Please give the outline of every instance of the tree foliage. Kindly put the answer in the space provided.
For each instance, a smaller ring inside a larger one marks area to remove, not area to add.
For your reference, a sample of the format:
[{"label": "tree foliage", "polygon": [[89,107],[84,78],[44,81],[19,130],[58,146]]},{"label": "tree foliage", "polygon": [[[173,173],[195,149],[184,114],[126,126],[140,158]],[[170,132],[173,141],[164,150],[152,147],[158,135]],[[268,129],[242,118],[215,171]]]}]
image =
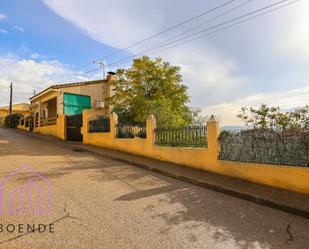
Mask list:
[{"label": "tree foliage", "polygon": [[242,107],[241,111],[237,117],[246,123],[247,126],[250,126],[255,129],[267,129],[271,130],[287,132],[292,131],[302,131],[309,132],[309,106],[302,107],[289,112],[282,112],[279,107],[271,106],[270,107],[264,104],[263,104],[257,109],[252,107],[250,108]]},{"label": "tree foliage", "polygon": [[200,113],[202,113],[202,110],[199,108],[190,108],[191,112],[192,119],[191,122],[191,124],[189,125],[194,126],[204,126],[207,122],[208,116],[204,116]]},{"label": "tree foliage", "polygon": [[[20,119],[24,116],[21,114],[13,114],[10,116],[11,115],[6,116],[4,122],[4,126],[10,128],[17,128],[18,124],[19,126]],[[11,120],[10,122],[10,118],[11,116]]]},{"label": "tree foliage", "polygon": [[186,86],[182,84],[182,79],[180,73],[180,67],[175,66],[163,61],[160,57],[153,60],[146,56],[134,60],[131,68],[125,69],[120,69],[117,71],[118,81],[115,81],[115,95],[109,99],[113,107],[113,111],[117,113],[120,121],[140,122],[144,122],[151,113],[156,117],[158,127],[180,127],[190,125],[193,119],[191,110],[187,105],[189,98]]}]

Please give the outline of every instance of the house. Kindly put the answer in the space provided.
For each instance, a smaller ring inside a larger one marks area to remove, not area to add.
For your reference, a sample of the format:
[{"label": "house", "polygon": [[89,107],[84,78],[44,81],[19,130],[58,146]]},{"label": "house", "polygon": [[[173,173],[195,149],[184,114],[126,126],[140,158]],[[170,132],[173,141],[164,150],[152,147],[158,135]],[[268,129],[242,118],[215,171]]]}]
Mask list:
[{"label": "house", "polygon": [[57,136],[65,140],[76,140],[81,141],[82,136],[80,130],[82,122],[82,111],[85,109],[102,109],[107,116],[110,113],[111,109],[106,100],[113,95],[112,81],[116,80],[115,73],[109,72],[105,80],[98,80],[64,84],[51,86],[30,98],[30,110],[32,119],[29,130],[32,131],[43,134]]},{"label": "house", "polygon": [[81,114],[83,109],[99,108],[103,108],[109,111],[109,106],[105,104],[107,98],[111,97],[112,93],[111,86],[111,81],[115,79],[115,75],[110,73],[105,80],[88,81],[84,82],[72,83],[57,85],[53,85],[44,90],[29,99],[31,103],[30,109],[32,114],[36,117],[43,119],[49,118],[64,114],[67,115],[72,115]]},{"label": "house", "polygon": [[[25,103],[18,103],[20,104],[16,104],[12,105],[12,114],[21,114],[25,117],[30,115],[30,105]],[[4,125],[5,118],[9,115],[9,106],[2,106],[4,107],[0,107],[0,127]]]}]

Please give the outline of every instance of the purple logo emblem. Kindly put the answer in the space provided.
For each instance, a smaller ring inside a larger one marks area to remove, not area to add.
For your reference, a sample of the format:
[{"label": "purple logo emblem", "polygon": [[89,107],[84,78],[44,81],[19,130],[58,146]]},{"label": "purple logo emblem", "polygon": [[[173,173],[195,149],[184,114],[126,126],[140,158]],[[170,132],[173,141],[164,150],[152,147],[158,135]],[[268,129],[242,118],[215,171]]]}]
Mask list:
[{"label": "purple logo emblem", "polygon": [[52,189],[51,182],[41,174],[35,171],[27,166],[21,166],[7,176],[0,180],[0,214],[20,215],[24,214],[37,215],[41,215],[48,214],[51,210],[51,199]]}]

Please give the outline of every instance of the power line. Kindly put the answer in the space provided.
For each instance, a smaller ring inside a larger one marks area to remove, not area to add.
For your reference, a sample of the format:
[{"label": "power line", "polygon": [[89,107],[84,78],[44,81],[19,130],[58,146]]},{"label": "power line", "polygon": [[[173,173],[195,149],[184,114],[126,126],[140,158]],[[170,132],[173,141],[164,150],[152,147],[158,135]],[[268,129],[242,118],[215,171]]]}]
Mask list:
[{"label": "power line", "polygon": [[113,62],[108,65],[109,66],[116,64],[119,62],[125,61],[125,60],[133,58],[137,56],[142,55],[146,53],[169,45],[186,39],[198,34],[203,33],[207,31],[211,30],[235,21],[250,15],[257,13],[266,9],[282,3],[287,1],[289,0],[283,0],[267,6],[254,11],[252,11],[243,15],[237,17],[216,25],[210,27],[181,38],[174,40],[170,41],[170,39],[160,43],[164,45],[157,45],[143,51],[131,56],[126,57],[117,61]]},{"label": "power line", "polygon": [[73,74],[73,73],[65,77],[63,77],[57,81],[70,81],[68,80],[73,78],[73,76],[84,76],[84,75],[98,71],[102,68],[100,67],[102,66],[98,67],[94,69],[78,74],[76,73]]},{"label": "power line", "polygon": [[291,5],[301,0],[294,0],[294,1],[272,9],[262,13],[243,20],[225,27],[208,33],[194,38],[192,39],[186,40],[182,42],[157,51],[152,52],[147,54],[152,54],[156,53],[169,49],[176,47],[189,42],[205,37],[206,37],[219,32],[241,24],[251,20],[270,13],[280,9],[287,6]]},{"label": "power line", "polygon": [[205,21],[200,24],[193,27],[185,31],[170,38],[166,41],[160,43],[157,45],[166,43],[168,41],[172,40],[185,34],[189,33],[194,30],[205,25],[206,24],[210,23],[218,19],[219,18],[224,16],[240,8],[253,1],[254,0],[249,0],[245,2],[236,6],[229,10],[223,13]]},{"label": "power line", "polygon": [[12,125],[12,109],[13,93],[13,84],[11,81],[10,88],[10,95],[9,110],[9,128],[13,128]]},{"label": "power line", "polygon": [[[99,70],[102,67],[97,67],[94,69],[92,69],[88,71],[79,73],[74,72],[68,73],[63,74],[63,76],[60,75],[57,77],[54,78],[58,78],[57,81],[63,81],[67,79],[72,78],[74,76],[80,76],[94,72]],[[49,81],[51,81],[51,79],[46,80]],[[92,65],[94,65],[93,62]]]},{"label": "power line", "polygon": [[[99,59],[100,60],[104,60],[102,59],[108,58],[114,55],[118,54],[123,51],[128,49],[145,42],[163,34],[174,29],[179,27],[183,25],[199,18],[210,13],[219,9],[237,0],[230,0],[226,2],[209,10],[205,11],[204,12],[200,14],[190,18],[182,22],[168,28],[162,31],[150,36],[145,38],[130,45],[126,47],[120,49]],[[63,75],[63,76],[69,73],[64,73],[64,74],[56,76],[48,80],[50,81],[56,79],[57,79]],[[74,70],[77,70],[88,67],[89,66],[93,64],[91,63],[89,63]],[[71,75],[73,74],[68,74]]]},{"label": "power line", "polygon": [[99,71],[97,70],[101,70],[102,67],[100,66],[101,67],[97,67],[97,68],[83,73],[79,74],[73,74],[75,75],[79,75],[80,76],[94,72]]},{"label": "power line", "polygon": [[[167,43],[170,41],[187,33],[189,33],[194,30],[211,22],[216,20],[221,17],[226,15],[236,10],[253,1],[254,0],[249,0],[245,2],[239,5],[238,5],[231,9],[225,12],[210,19],[185,31],[170,38],[169,39],[162,42],[161,42],[153,47],[150,48],[150,49],[159,47],[158,46],[158,45],[162,45]],[[143,53],[138,53],[140,54],[144,53],[142,52]],[[169,45],[168,43],[167,45]],[[110,65],[112,65],[111,63]]]},{"label": "power line", "polygon": [[[198,34],[204,33],[207,31],[218,28],[218,27],[223,26],[229,23],[234,22],[245,17],[262,11],[288,1],[289,0],[283,0],[267,6],[232,19],[219,24],[200,31],[184,37],[180,39],[172,40],[176,37],[180,36],[193,30],[222,16],[227,14],[244,5],[248,3],[253,0],[250,0],[237,6],[211,19],[207,20],[207,21],[171,38],[158,44],[164,44],[159,46],[157,45],[146,50],[136,54],[111,63],[106,66],[112,66],[136,57],[143,54],[153,52],[149,54],[157,53],[164,50],[170,49],[188,42],[190,42],[201,38],[207,36],[214,34],[232,27],[248,21],[277,10],[297,2],[301,0],[296,0],[265,12],[243,20],[239,22],[230,25],[199,36],[191,39],[187,39]],[[95,69],[81,74],[73,74],[76,75],[82,75],[100,70],[100,67]],[[172,44],[177,43],[176,46]]]},{"label": "power line", "polygon": [[[51,81],[59,78],[60,80],[63,76],[68,75],[72,75],[75,73],[71,72],[73,73],[63,73],[61,74],[48,79],[48,81]],[[89,64],[85,64],[84,66],[81,66],[73,70],[78,70],[91,66],[89,65],[93,65],[93,63],[87,63]]]},{"label": "power line", "polygon": [[[245,14],[216,25],[192,34],[179,39],[173,40],[172,41],[168,40],[164,41],[162,45],[152,47],[134,55],[126,57],[117,61],[111,63],[106,66],[110,66],[115,65],[119,63],[136,57],[137,56],[153,51],[172,44],[178,42],[179,42],[192,37],[192,36],[200,34],[220,27],[243,18],[257,13],[288,1],[289,0],[283,0],[270,5],[266,6],[257,10],[249,12]],[[185,41],[187,42],[201,38],[206,36],[210,34],[216,33],[227,28],[222,28],[224,29],[215,30],[214,32],[208,33],[192,39]],[[292,4],[301,0],[296,0],[292,2],[281,6],[281,7],[273,9],[271,12],[272,12],[278,9]],[[233,24],[227,27],[229,28],[244,22],[244,19],[242,22]],[[258,15],[245,21],[251,20],[252,19],[262,15]],[[264,15],[268,13],[270,12],[263,14]]]},{"label": "power line", "polygon": [[105,59],[114,55],[118,54],[123,51],[128,49],[145,42],[163,34],[174,29],[179,27],[183,25],[199,18],[210,13],[219,9],[237,0],[230,0],[218,6],[204,12],[200,14],[190,18],[182,22],[168,28],[160,32],[145,38],[132,44],[118,50],[112,53],[107,55],[100,59],[100,60]]}]

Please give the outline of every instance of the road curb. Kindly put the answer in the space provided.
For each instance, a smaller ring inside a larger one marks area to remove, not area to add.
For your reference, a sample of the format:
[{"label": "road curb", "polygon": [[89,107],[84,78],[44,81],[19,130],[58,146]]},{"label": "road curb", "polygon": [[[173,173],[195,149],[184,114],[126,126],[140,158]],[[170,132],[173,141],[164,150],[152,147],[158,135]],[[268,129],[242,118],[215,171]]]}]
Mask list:
[{"label": "road curb", "polygon": [[309,211],[274,201],[270,199],[263,198],[263,197],[242,192],[237,191],[217,185],[212,184],[189,177],[181,175],[176,174],[167,170],[158,169],[145,164],[134,162],[135,161],[125,159],[105,153],[81,147],[75,145],[71,145],[64,143],[72,148],[79,149],[80,151],[84,151],[98,156],[102,156],[121,162],[125,163],[157,173],[176,179],[195,185],[209,189],[218,192],[232,196],[238,198],[261,205],[275,209],[304,218],[309,219]]}]

